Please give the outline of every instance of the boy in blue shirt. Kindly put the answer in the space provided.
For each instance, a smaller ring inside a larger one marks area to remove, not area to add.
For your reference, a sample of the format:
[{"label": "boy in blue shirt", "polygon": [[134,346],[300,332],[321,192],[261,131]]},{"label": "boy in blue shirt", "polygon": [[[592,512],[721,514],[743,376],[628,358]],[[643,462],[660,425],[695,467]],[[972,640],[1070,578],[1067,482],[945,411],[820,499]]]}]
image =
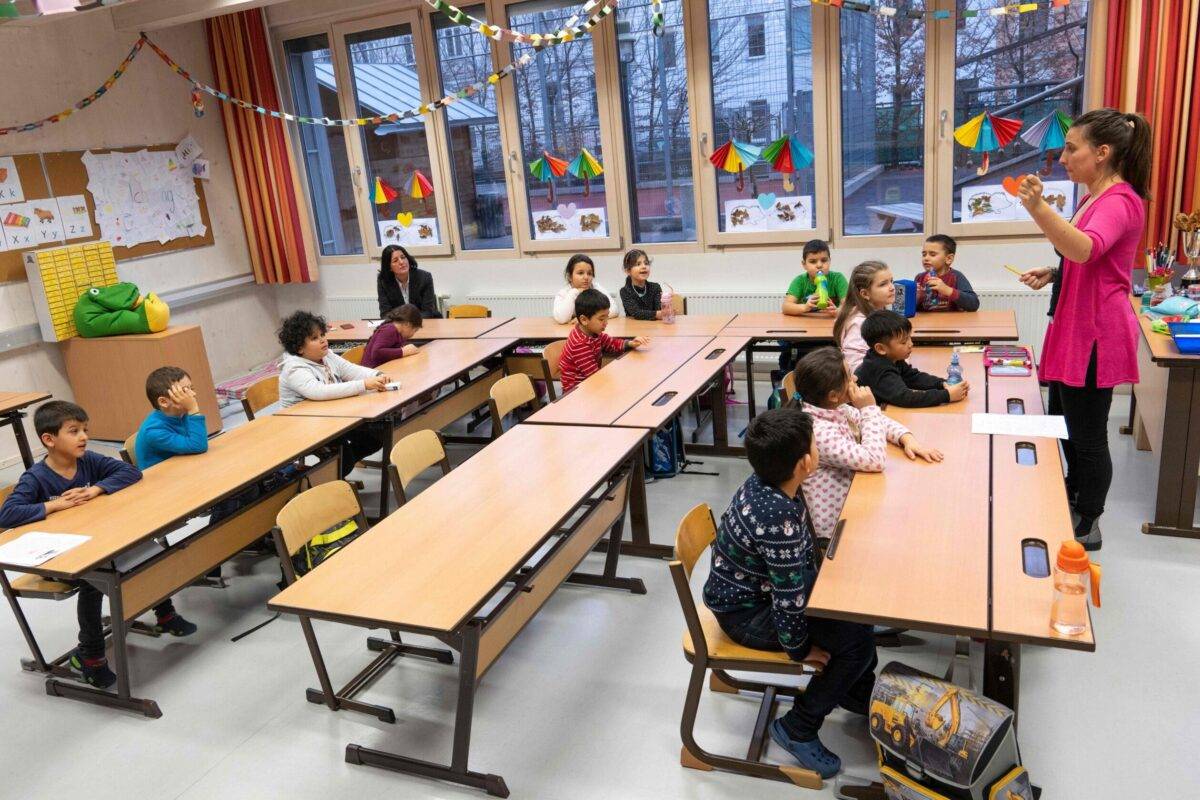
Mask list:
[{"label": "boy in blue shirt", "polygon": [[703,591],[704,603],[712,610],[722,630],[736,643],[760,650],[785,651],[793,661],[819,661],[824,671],[813,677],[790,711],[771,723],[771,738],[805,767],[828,779],[840,771],[841,759],[822,745],[817,734],[826,716],[837,706],[865,717],[874,683],[877,660],[871,626],[806,616],[805,609],[816,580],[817,567],[811,519],[801,492],[801,483],[818,469],[819,457],[810,416],[795,406],[767,411],[753,419],[745,436],[747,455],[755,474],[745,481],[722,516],[712,554],[712,569]]},{"label": "boy in blue shirt", "polygon": [[[87,414],[79,405],[63,401],[51,401],[38,408],[34,416],[35,429],[47,452],[46,458],[23,473],[9,498],[0,507],[0,529],[15,527],[42,520],[52,513],[86,503],[102,494],[116,492],[140,480],[142,476],[138,468],[119,460],[88,451]],[[105,658],[105,639],[101,622],[103,594],[91,584],[81,582],[78,594],[79,645],[67,662],[88,683],[101,688],[111,686],[116,679]],[[176,614],[169,598],[155,608],[159,629],[179,636],[194,632],[196,628]]]}]

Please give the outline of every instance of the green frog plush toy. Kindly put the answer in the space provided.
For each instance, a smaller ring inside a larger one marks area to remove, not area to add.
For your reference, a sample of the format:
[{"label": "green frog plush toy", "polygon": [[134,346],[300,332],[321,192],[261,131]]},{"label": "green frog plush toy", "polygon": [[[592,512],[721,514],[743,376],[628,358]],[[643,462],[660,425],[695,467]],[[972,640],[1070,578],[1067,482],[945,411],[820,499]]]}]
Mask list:
[{"label": "green frog plush toy", "polygon": [[169,319],[169,306],[154,293],[142,296],[135,284],[124,282],[102,287],[93,287],[80,296],[74,310],[74,321],[79,335],[88,338],[129,334],[140,334],[163,331],[167,326]]}]

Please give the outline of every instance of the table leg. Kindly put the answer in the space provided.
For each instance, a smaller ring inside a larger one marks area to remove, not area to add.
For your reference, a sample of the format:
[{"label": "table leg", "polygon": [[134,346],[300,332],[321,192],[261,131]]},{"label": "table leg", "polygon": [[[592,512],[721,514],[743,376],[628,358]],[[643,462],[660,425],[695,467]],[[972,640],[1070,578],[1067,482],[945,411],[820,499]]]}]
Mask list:
[{"label": "table leg", "polygon": [[640,447],[633,457],[633,468],[630,487],[629,510],[631,541],[622,544],[621,551],[625,555],[667,559],[673,558],[673,547],[655,544],[650,541],[648,519],[644,463],[641,457]]},{"label": "table leg", "polygon": [[1194,524],[1197,475],[1200,465],[1200,385],[1199,370],[1192,368],[1170,368],[1169,372],[1163,423],[1164,427],[1160,451],[1155,515],[1153,523],[1143,524],[1142,531],[1148,534],[1200,538],[1200,530]]},{"label": "table leg", "polygon": [[1130,391],[1130,404],[1128,417],[1126,425],[1119,428],[1119,432],[1123,435],[1132,435],[1135,422],[1137,404],[1136,395],[1136,391]]},{"label": "table leg", "polygon": [[753,420],[756,413],[756,404],[753,374],[753,358],[755,350],[754,344],[752,342],[745,351],[746,367],[747,399],[748,419]]},{"label": "table leg", "polygon": [[0,569],[0,588],[8,601],[23,635],[32,653],[37,671],[46,673],[51,670],[45,659],[33,633],[14,593],[10,583],[4,571]]},{"label": "table leg", "polygon": [[382,462],[380,488],[379,519],[383,519],[388,515],[389,483],[387,465],[394,442],[394,420],[389,416],[385,421],[384,447],[382,451]]},{"label": "table leg", "polygon": [[1020,664],[1020,644],[990,639],[985,644],[983,686],[985,696],[1011,709],[1014,713],[1014,725],[1018,714]]},{"label": "table leg", "polygon": [[11,422],[20,453],[26,470],[30,468],[34,465],[34,460],[23,424],[24,413],[18,412],[11,416]]},{"label": "table leg", "polygon": [[728,436],[728,422],[726,401],[724,381],[719,379],[712,392],[712,419],[714,447],[727,448],[729,443]]}]

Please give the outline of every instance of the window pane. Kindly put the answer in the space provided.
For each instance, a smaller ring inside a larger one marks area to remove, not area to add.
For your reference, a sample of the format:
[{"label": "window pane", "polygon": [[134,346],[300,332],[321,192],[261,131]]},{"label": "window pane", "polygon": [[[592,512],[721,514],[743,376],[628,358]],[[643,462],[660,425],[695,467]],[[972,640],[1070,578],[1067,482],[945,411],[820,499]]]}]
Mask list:
[{"label": "window pane", "polygon": [[[569,172],[548,182],[535,179],[529,172],[530,165],[545,153],[571,163],[585,147],[603,166],[605,159],[602,150],[596,97],[594,56],[590,36],[536,51],[530,44],[512,44],[513,58],[536,52],[534,61],[514,74],[523,161],[520,167],[527,185],[531,226],[535,240],[607,237],[608,233],[605,202],[605,174],[589,179],[588,186]],[[563,29],[580,8],[573,0],[534,0],[509,6],[509,27],[526,32],[552,32]],[[555,197],[552,203],[548,195],[552,184]]]},{"label": "window pane", "polygon": [[682,24],[684,10],[682,0],[665,0],[663,6],[667,23],[662,37],[652,36],[648,0],[632,0],[617,7],[618,41],[626,162],[632,167],[629,196],[635,242],[668,242],[696,240],[696,229],[686,62]]},{"label": "window pane", "polygon": [[[451,168],[461,230],[461,242],[464,249],[512,248],[513,242],[505,174],[506,165],[500,135],[495,89],[489,89],[449,105],[439,114],[445,126],[451,159]],[[484,79],[494,71],[491,55],[491,42],[468,28],[457,24],[441,14],[434,14],[434,21],[443,94],[450,94]],[[487,19],[484,6],[464,9],[466,13],[479,19]]]},{"label": "window pane", "polygon": [[[442,241],[436,217],[436,197],[430,194],[431,166],[423,118],[418,117],[360,128],[367,169],[366,188],[378,244],[435,245]],[[413,38],[410,24],[401,24],[346,36],[357,117],[383,115],[412,108],[421,103],[421,88],[416,70]],[[376,178],[383,182],[385,195],[390,195],[389,188],[397,194],[392,200],[376,203]],[[422,177],[426,181],[425,198],[413,198],[412,193],[422,194],[422,190],[409,188],[414,181],[420,183]]]},{"label": "window pane", "polygon": [[[749,4],[732,0],[709,0],[709,29],[712,69],[715,141],[710,144],[713,152],[732,139],[760,148],[789,133],[809,153],[813,145],[813,95],[811,6],[808,0],[752,0]],[[716,175],[720,231],[809,230],[815,226],[814,192],[815,172],[811,164],[787,174],[775,170],[771,163],[759,162],[743,174],[743,188],[738,189],[738,176],[717,168]]]},{"label": "window pane", "polygon": [[[317,229],[321,255],[340,255],[361,254],[363,250],[344,135],[341,128],[312,125],[296,125],[297,134],[305,163],[309,194]],[[298,116],[338,118],[342,116],[338,102],[336,78],[326,34],[287,40],[284,44],[292,95]]]},{"label": "window pane", "polygon": [[[1045,116],[1061,111],[1072,119],[1080,114],[1083,106],[1086,26],[1089,4],[1078,3],[1059,9],[1040,8],[1032,12],[1002,16],[982,15],[960,21],[956,41],[955,127],[987,110],[997,116],[1024,120],[1023,134]],[[990,171],[984,176],[976,175],[984,154],[954,143],[953,221],[967,222],[1026,220],[1030,218],[1016,198],[1003,191],[1002,179],[1045,168],[1046,156],[1037,148],[1018,137],[990,157]],[[1073,214],[1077,187],[1067,179],[1065,170],[1055,161],[1044,176],[1047,198],[1064,217]],[[991,0],[958,0],[959,11],[995,6]]]},{"label": "window pane", "polygon": [[923,19],[905,18],[909,3],[901,3],[901,13],[890,17],[861,13],[840,14],[843,195],[843,223],[845,235],[856,235],[889,232],[919,232],[924,230],[924,166],[925,26]]}]

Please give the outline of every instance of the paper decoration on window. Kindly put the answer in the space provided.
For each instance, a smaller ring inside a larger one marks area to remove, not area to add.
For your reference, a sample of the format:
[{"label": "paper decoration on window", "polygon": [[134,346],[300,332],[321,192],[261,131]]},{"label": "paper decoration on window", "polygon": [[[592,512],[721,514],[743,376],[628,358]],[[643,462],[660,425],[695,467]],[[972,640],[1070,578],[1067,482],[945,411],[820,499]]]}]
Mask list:
[{"label": "paper decoration on window", "polygon": [[18,202],[24,200],[23,190],[14,158],[10,156],[0,157],[0,204]]},{"label": "paper decoration on window", "polygon": [[424,174],[417,169],[407,181],[405,187],[405,194],[409,197],[422,200],[424,209],[428,214],[431,210],[429,206],[428,198],[434,194],[434,189],[432,184]]},{"label": "paper decoration on window", "polygon": [[[543,47],[569,42],[584,35],[615,11],[618,0],[587,0],[580,13],[570,18],[564,28],[550,33],[527,33],[495,25],[468,15],[459,8],[443,0],[425,0],[426,4],[452,21],[466,27],[487,38],[500,42],[513,42]],[[582,25],[577,24],[581,16],[588,17]]]},{"label": "paper decoration on window", "polygon": [[1052,172],[1054,157],[1053,151],[1058,150],[1064,147],[1066,133],[1073,123],[1072,119],[1061,111],[1056,111],[1039,120],[1021,133],[1020,138],[1027,143],[1039,149],[1045,156],[1045,166],[1039,171],[1044,177]]},{"label": "paper decoration on window", "polygon": [[603,167],[600,162],[584,147],[568,167],[570,173],[583,181],[583,196],[588,197],[590,193],[590,187],[589,180],[603,173]]},{"label": "paper decoration on window", "polygon": [[549,182],[548,199],[551,204],[555,202],[554,178],[563,176],[566,172],[568,165],[566,161],[553,156],[544,150],[542,156],[529,164],[529,171],[535,179]]},{"label": "paper decoration on window", "polygon": [[411,213],[402,213],[394,220],[386,220],[378,223],[379,239],[385,246],[389,244],[398,244],[406,246],[427,246],[440,244],[438,224],[435,217],[416,217]]},{"label": "paper decoration on window", "polygon": [[[1018,199],[1010,194],[1003,183],[963,187],[960,203],[960,220],[965,223],[1020,221],[1030,221],[1031,218]],[[1075,185],[1069,180],[1044,182],[1043,197],[1055,212],[1069,219],[1075,211]]]},{"label": "paper decoration on window", "polygon": [[983,113],[969,120],[954,130],[954,139],[972,151],[984,153],[981,165],[977,170],[978,175],[986,175],[990,168],[990,152],[999,150],[1011,142],[1023,125],[1021,120],[999,117],[992,114],[985,109]]},{"label": "paper decoration on window", "polygon": [[740,192],[745,189],[744,170],[752,166],[759,161],[761,152],[759,147],[735,140],[730,140],[717,149],[710,157],[710,162],[717,168],[737,175],[736,189]]},{"label": "paper decoration on window", "polygon": [[397,191],[386,181],[376,176],[374,190],[372,195],[374,204],[379,205],[385,205],[395,200],[398,195]]},{"label": "paper decoration on window", "polygon": [[664,33],[665,19],[662,4],[662,0],[650,0],[650,15],[652,30],[655,36],[661,37]]},{"label": "paper decoration on window", "polygon": [[577,207],[575,203],[559,204],[554,210],[533,212],[534,238],[538,240],[557,240],[603,238],[608,236],[605,207]]},{"label": "paper decoration on window", "polygon": [[773,193],[762,193],[754,198],[725,200],[724,205],[725,231],[734,233],[790,230],[809,230],[814,227],[812,196],[777,196]]},{"label": "paper decoration on window", "polygon": [[789,192],[794,191],[794,185],[791,178],[794,173],[811,165],[814,159],[814,153],[802,143],[797,135],[793,134],[779,138],[762,150],[761,159],[771,163],[773,170],[783,173],[783,189]]}]

